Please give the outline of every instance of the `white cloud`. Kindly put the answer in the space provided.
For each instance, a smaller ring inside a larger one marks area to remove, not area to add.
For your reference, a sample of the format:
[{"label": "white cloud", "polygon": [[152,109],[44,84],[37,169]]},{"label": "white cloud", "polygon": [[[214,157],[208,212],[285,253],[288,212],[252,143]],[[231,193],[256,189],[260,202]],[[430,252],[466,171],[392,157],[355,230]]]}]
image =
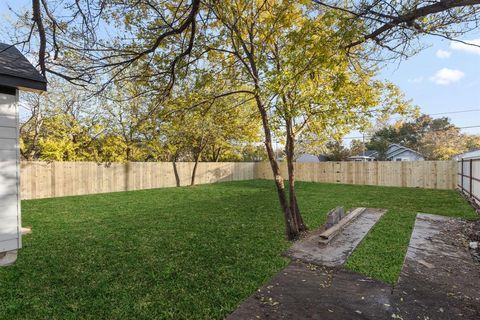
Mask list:
[{"label": "white cloud", "polygon": [[463,41],[466,43],[464,43],[452,41],[450,45],[450,48],[454,50],[462,51],[467,53],[480,55],[480,39],[475,39],[471,40]]},{"label": "white cloud", "polygon": [[436,56],[441,59],[446,59],[450,57],[451,56],[451,52],[446,50],[439,49],[438,51],[437,49]]},{"label": "white cloud", "polygon": [[419,83],[423,82],[424,78],[424,77],[419,76],[421,77],[417,77],[410,79],[408,79],[408,82],[411,83]]},{"label": "white cloud", "polygon": [[442,69],[436,72],[430,79],[430,80],[439,85],[447,85],[451,83],[456,82],[463,78],[465,74],[462,71],[454,69],[442,68]]}]

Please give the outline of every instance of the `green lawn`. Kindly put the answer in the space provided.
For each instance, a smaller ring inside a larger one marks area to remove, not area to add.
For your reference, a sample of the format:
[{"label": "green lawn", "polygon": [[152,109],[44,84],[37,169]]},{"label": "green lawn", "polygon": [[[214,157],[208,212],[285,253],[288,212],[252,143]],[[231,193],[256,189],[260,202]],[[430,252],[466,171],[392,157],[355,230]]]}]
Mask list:
[{"label": "green lawn", "polygon": [[[33,234],[24,238],[24,247],[15,266],[0,269],[0,319],[102,319],[132,319],[204,319],[223,318],[289,261],[278,255],[290,245],[283,237],[283,223],[272,181],[250,181],[221,183],[190,188],[175,188],[29,201],[22,201],[24,225],[33,227]],[[310,228],[314,228],[324,222],[326,212],[335,206],[388,208],[388,212],[366,238],[347,263],[347,267],[393,284],[398,277],[416,213],[423,212],[470,218],[475,218],[475,213],[457,193],[452,191],[308,183],[297,183],[301,209]]]}]

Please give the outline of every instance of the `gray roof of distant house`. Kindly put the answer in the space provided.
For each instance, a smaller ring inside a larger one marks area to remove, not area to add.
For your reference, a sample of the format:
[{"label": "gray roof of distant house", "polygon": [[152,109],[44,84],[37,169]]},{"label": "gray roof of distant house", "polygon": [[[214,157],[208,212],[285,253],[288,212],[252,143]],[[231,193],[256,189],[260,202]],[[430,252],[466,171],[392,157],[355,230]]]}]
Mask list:
[{"label": "gray roof of distant house", "polygon": [[378,155],[378,151],[374,150],[367,150],[363,151],[358,154],[353,156],[354,157],[361,157],[376,158]]},{"label": "gray roof of distant house", "polygon": [[367,150],[362,152],[358,155],[360,156],[373,157],[378,156],[378,151],[374,150]]},{"label": "gray roof of distant house", "polygon": [[20,89],[35,90],[46,91],[47,81],[23,55],[18,49],[11,45],[0,43],[0,86],[9,87]]},{"label": "gray roof of distant house", "polygon": [[[387,158],[395,157],[404,152],[409,151],[423,157],[423,155],[419,152],[404,146],[399,144],[394,143],[389,145],[389,150],[391,151],[387,152]],[[392,148],[397,148],[394,150],[390,150],[390,149],[394,149]]]},{"label": "gray roof of distant house", "polygon": [[[393,157],[402,153],[408,151],[412,152],[422,157],[423,157],[423,155],[417,151],[414,150],[399,144],[394,143],[389,145],[388,149],[391,151],[387,152],[386,157],[389,158]],[[369,157],[374,158],[378,157],[378,151],[374,150],[367,150],[355,156],[356,157]]]}]

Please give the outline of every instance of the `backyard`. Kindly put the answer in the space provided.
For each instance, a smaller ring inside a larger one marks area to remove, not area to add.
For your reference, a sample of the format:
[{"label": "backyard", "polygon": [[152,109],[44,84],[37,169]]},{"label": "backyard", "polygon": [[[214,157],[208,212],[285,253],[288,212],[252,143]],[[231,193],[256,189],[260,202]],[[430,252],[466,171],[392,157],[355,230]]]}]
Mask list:
[{"label": "backyard", "polygon": [[[284,238],[284,223],[278,205],[274,184],[266,180],[245,181],[218,183],[193,187],[171,188],[48,199],[23,201],[22,215],[23,225],[32,227],[33,234],[24,237],[24,245],[15,266],[0,269],[0,319],[39,318],[101,318],[222,319],[289,262],[280,255],[290,244]],[[345,267],[391,284],[397,282],[417,211],[422,212],[475,219],[475,213],[459,194],[452,190],[437,190],[299,182],[297,186],[300,207],[308,225],[312,230],[324,222],[327,211],[336,206],[387,208],[387,212],[349,259]]]}]

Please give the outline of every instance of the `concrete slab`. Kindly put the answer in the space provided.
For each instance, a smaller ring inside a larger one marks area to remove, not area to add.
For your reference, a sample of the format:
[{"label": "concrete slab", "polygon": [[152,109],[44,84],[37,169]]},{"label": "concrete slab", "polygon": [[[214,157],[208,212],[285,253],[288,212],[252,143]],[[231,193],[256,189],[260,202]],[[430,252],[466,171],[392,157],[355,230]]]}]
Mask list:
[{"label": "concrete slab", "polygon": [[396,314],[403,319],[480,319],[480,266],[474,262],[467,248],[466,238],[464,230],[469,222],[458,219],[428,214],[418,214],[398,284],[395,289],[394,296]]},{"label": "concrete slab", "polygon": [[10,266],[11,265],[15,264],[18,255],[17,250],[12,250],[14,251],[11,251],[0,253],[0,267]]},{"label": "concrete slab", "polygon": [[289,265],[264,286],[260,289],[226,319],[231,320],[270,319],[320,319],[324,320],[355,319],[392,319],[392,309],[390,300],[391,294],[391,287],[362,275],[348,271],[305,264],[296,262]]},{"label": "concrete slab", "polygon": [[[394,287],[358,274],[338,268],[334,268],[299,262],[293,262],[253,295],[226,319],[232,320],[249,319],[324,319],[328,320],[347,319],[400,319],[404,320],[417,319],[468,319],[475,320],[480,319],[480,264],[474,262],[467,248],[469,239],[465,232],[473,222],[427,214],[418,214],[398,284]],[[317,249],[314,245],[315,241],[307,238],[300,249],[305,250],[309,248]],[[324,256],[314,253],[314,260]]]},{"label": "concrete slab", "polygon": [[382,216],[386,210],[380,209],[367,208],[361,215],[349,224],[334,238],[327,244],[323,244],[319,243],[319,235],[325,230],[321,228],[312,233],[305,238],[295,243],[284,255],[294,260],[299,260],[303,262],[330,267],[337,267],[343,265],[353,251],[373,226]]}]

